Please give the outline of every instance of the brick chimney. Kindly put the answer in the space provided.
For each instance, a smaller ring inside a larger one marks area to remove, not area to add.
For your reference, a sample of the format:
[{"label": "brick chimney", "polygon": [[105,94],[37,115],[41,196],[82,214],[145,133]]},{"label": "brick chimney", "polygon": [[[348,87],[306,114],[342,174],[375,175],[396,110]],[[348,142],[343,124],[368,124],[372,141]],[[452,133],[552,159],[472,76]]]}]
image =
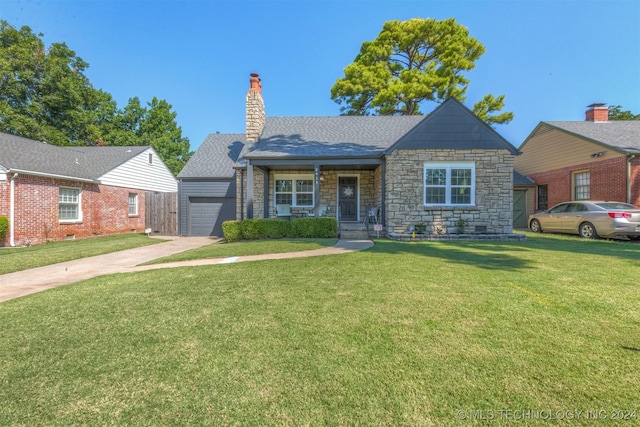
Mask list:
[{"label": "brick chimney", "polygon": [[604,122],[608,121],[608,108],[605,103],[595,103],[588,106],[588,110],[586,112],[586,121],[597,122]]},{"label": "brick chimney", "polygon": [[261,80],[257,73],[251,73],[250,82],[250,87],[246,96],[246,138],[247,142],[256,142],[263,131],[266,116],[264,103],[261,91]]}]

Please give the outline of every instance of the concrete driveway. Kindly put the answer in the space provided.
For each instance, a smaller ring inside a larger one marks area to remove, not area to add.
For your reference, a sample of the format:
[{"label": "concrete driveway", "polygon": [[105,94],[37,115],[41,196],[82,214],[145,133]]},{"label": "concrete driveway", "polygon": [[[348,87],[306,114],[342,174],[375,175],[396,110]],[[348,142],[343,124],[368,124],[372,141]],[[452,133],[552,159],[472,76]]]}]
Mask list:
[{"label": "concrete driveway", "polygon": [[3,275],[0,275],[0,302],[5,301],[60,286],[103,275],[163,268],[180,267],[198,265],[210,265],[271,259],[295,258],[344,253],[368,248],[374,245],[371,240],[339,240],[334,246],[308,251],[235,257],[201,259],[181,262],[140,266],[140,264],[188,250],[214,243],[220,239],[207,237],[161,237],[170,240],[153,245],[120,251],[108,254],[90,257]]}]

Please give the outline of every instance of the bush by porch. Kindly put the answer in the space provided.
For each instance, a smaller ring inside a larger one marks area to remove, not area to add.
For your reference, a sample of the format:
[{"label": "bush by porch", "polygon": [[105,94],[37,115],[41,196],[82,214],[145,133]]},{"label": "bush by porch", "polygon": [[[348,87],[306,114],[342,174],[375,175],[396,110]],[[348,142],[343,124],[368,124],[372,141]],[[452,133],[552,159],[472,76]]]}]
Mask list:
[{"label": "bush by porch", "polygon": [[289,237],[294,238],[335,238],[338,234],[338,226],[336,218],[320,217],[316,218],[312,217],[306,217],[302,218],[296,218],[290,221],[270,218],[265,218],[247,219],[240,221],[225,221],[222,226],[224,238],[229,242],[242,240],[273,239]]}]

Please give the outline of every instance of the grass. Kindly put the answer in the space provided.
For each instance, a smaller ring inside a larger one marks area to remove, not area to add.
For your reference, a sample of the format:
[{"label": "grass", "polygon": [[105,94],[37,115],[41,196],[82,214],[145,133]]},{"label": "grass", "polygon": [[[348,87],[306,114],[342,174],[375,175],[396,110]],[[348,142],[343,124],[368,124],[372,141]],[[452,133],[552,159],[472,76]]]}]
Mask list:
[{"label": "grass", "polygon": [[221,242],[190,250],[178,253],[171,256],[154,260],[145,264],[154,264],[192,260],[196,259],[238,256],[255,255],[267,253],[282,253],[287,252],[312,250],[334,245],[337,241],[336,239],[279,239],[281,240],[244,241],[229,243]]},{"label": "grass", "polygon": [[55,242],[28,247],[0,248],[0,274],[5,274],[62,262],[144,246],[162,242],[162,239],[151,239],[145,235],[132,233],[119,235]]},{"label": "grass", "polygon": [[[571,409],[597,413],[627,410],[628,421],[600,420],[598,424],[637,424],[640,350],[640,292],[638,288],[640,245],[530,234],[526,242],[394,242],[381,240],[369,251],[331,256],[158,270],[101,277],[0,304],[0,425],[436,425],[485,424],[490,413],[500,426],[510,422],[501,411],[549,411],[560,416]],[[526,419],[518,425],[544,425],[546,420]]]}]

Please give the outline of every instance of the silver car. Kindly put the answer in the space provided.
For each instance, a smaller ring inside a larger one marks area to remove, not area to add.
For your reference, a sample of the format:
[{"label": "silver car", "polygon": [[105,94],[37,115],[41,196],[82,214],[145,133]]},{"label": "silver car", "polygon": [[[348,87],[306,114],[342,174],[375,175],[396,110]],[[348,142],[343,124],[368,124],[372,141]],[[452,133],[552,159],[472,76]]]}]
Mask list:
[{"label": "silver car", "polygon": [[633,205],[621,202],[597,201],[572,201],[559,204],[547,210],[532,214],[528,219],[529,229],[534,232],[551,232],[577,234],[585,238],[610,237],[627,237],[631,239],[640,239],[640,208]]}]

